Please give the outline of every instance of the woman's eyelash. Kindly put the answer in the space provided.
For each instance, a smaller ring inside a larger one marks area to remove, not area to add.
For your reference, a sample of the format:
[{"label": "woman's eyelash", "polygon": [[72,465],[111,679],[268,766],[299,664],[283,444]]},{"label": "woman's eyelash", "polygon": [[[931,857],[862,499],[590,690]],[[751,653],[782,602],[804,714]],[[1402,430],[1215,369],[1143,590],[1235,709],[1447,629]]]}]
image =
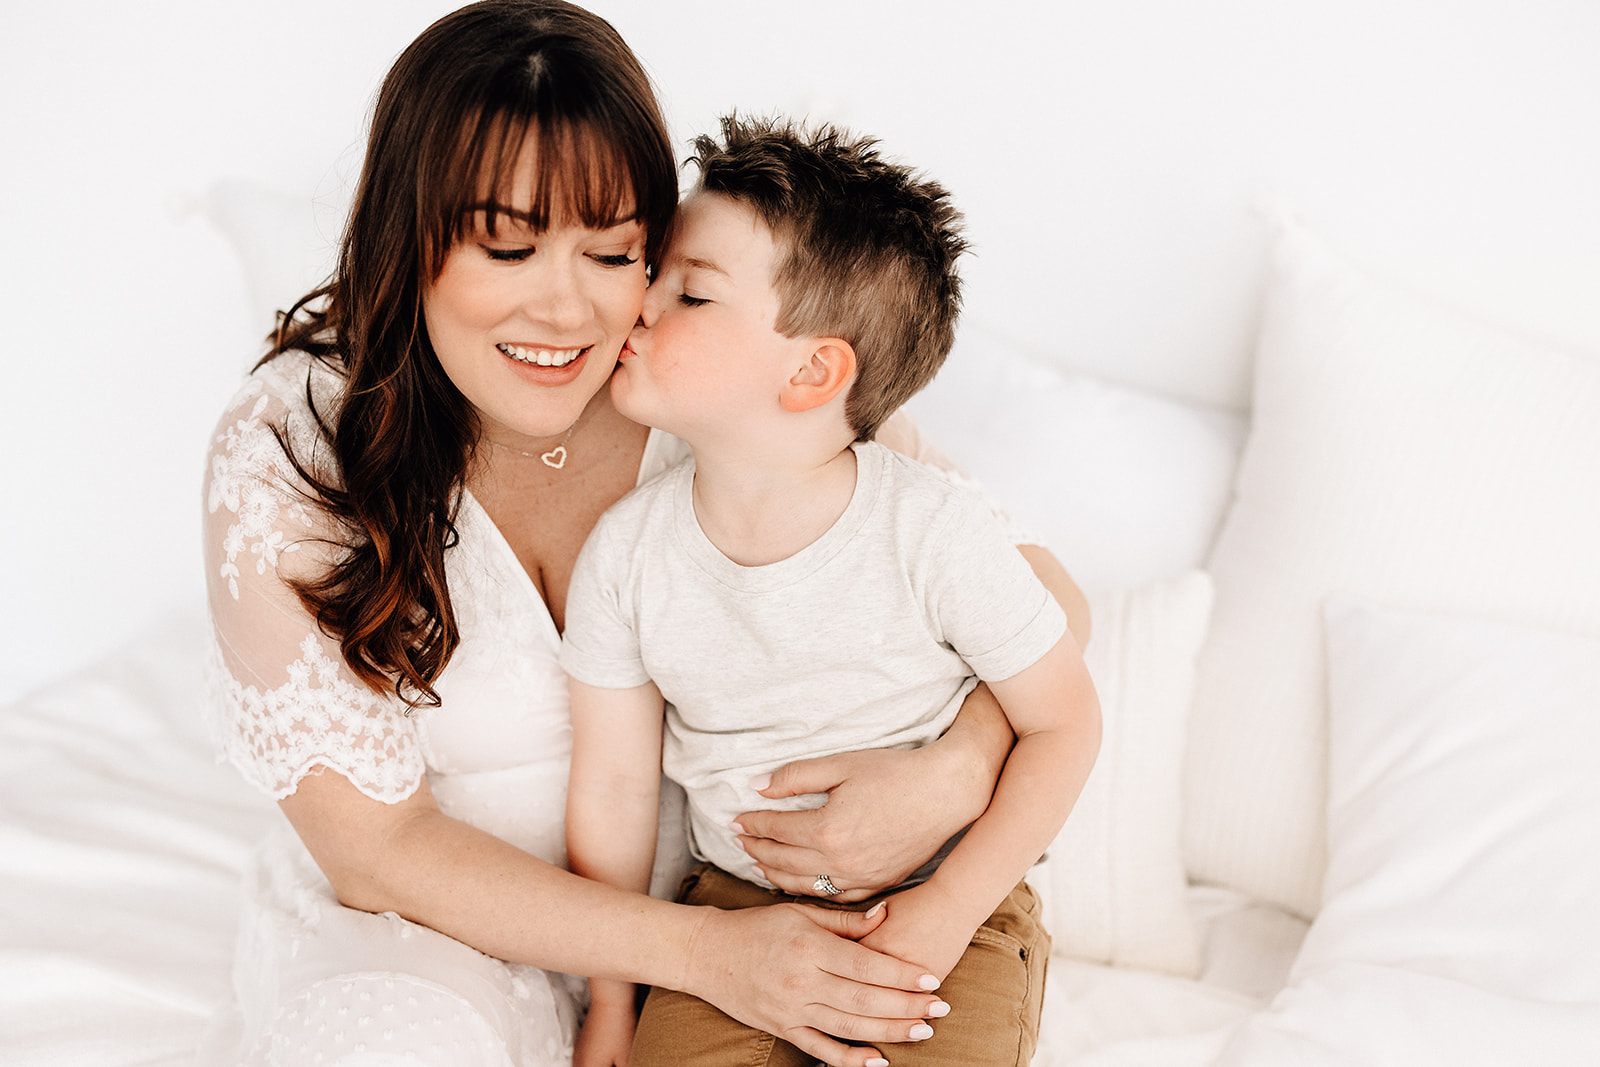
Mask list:
[{"label": "woman's eyelash", "polygon": [[687,307],[696,307],[710,303],[709,299],[691,296],[686,293],[681,293],[678,298],[681,304]]},{"label": "woman's eyelash", "polygon": [[[485,246],[484,250],[489,259],[498,262],[521,262],[533,255],[535,249],[531,247],[503,249]],[[637,256],[626,254],[607,254],[591,257],[599,264],[608,267],[627,267],[639,261]]]}]

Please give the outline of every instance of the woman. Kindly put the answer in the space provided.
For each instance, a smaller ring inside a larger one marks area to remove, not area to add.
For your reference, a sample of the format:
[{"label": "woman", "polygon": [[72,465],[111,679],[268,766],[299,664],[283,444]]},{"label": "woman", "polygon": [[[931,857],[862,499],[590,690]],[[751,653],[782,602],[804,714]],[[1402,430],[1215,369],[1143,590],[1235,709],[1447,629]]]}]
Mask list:
[{"label": "woman", "polygon": [[[565,678],[556,662],[570,568],[593,521],[612,501],[683,454],[681,444],[626,421],[611,406],[606,386],[676,206],[675,161],[645,73],[609,24],[560,0],[489,0],[442,18],[402,54],[380,90],[361,179],[332,283],[298,303],[218,429],[208,481],[207,568],[216,644],[213,706],[219,746],[252,782],[277,799],[289,825],[263,847],[249,882],[236,976],[239,1016],[214,1046],[225,1062],[563,1063],[569,1060],[584,974],[683,988],[833,1064],[861,1067],[877,1052],[838,1041],[901,1041],[938,1009],[917,968],[855,945],[872,920],[795,906],[725,914],[622,893],[566,873],[561,830],[569,743]],[[1009,741],[980,693],[945,740],[914,753],[863,753],[783,770],[767,794],[833,790],[820,813],[743,817],[751,851],[779,885],[805,892],[823,871],[853,899],[894,883],[982,810]],[[1065,598],[1077,592],[1047,557],[1035,556]]]}]

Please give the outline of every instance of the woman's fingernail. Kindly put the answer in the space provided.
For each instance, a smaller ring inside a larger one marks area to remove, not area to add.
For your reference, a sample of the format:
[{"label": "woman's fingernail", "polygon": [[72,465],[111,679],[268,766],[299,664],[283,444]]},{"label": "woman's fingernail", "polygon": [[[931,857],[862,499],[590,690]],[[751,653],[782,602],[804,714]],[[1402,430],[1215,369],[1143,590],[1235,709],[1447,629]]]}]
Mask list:
[{"label": "woman's fingernail", "polygon": [[950,1005],[946,1002],[940,1001],[935,1001],[929,1007],[926,1013],[928,1017],[937,1018],[941,1018],[947,1016],[951,1009]]},{"label": "woman's fingernail", "polygon": [[933,1035],[933,1028],[925,1023],[919,1023],[911,1028],[908,1036],[910,1040],[925,1040]]},{"label": "woman's fingernail", "polygon": [[751,788],[759,792],[769,787],[771,783],[771,774],[763,774],[751,778],[749,784]]},{"label": "woman's fingernail", "polygon": [[865,913],[865,918],[874,918],[886,908],[886,902],[880,901],[871,908]]},{"label": "woman's fingernail", "polygon": [[865,1067],[889,1067],[889,1061],[880,1057],[875,1057],[865,1061]]},{"label": "woman's fingernail", "polygon": [[745,836],[745,831],[741,824],[737,822],[730,823],[732,831],[737,835],[740,836]]},{"label": "woman's fingernail", "polygon": [[919,978],[918,983],[923,990],[930,991],[936,990],[940,986],[940,981],[934,976],[930,974],[925,974]]}]

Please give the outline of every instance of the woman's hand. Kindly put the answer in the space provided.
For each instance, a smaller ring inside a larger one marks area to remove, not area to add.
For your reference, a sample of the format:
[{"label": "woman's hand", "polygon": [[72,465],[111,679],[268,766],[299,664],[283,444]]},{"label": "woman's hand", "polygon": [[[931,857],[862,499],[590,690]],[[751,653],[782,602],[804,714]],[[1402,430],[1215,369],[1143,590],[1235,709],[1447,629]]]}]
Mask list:
[{"label": "woman's hand", "polygon": [[792,894],[819,895],[813,884],[824,873],[841,892],[835,899],[845,903],[861,900],[897,885],[936,853],[941,845],[984,812],[1015,737],[988,687],[980,685],[969,695],[955,723],[940,740],[916,750],[867,750],[796,762],[777,769],[761,794],[772,799],[810,793],[828,793],[827,804],[814,810],[749,812],[738,817],[741,844],[775,886]]},{"label": "woman's hand", "polygon": [[844,1044],[848,1041],[903,1042],[932,1036],[926,1019],[944,1016],[950,1009],[929,991],[939,983],[925,968],[871,951],[853,942],[878,929],[887,913],[886,905],[865,914],[782,904],[729,911],[708,908],[690,940],[685,990],[704,999],[737,1020],[777,1036],[834,1067],[882,1067],[887,1063],[876,1049]]}]

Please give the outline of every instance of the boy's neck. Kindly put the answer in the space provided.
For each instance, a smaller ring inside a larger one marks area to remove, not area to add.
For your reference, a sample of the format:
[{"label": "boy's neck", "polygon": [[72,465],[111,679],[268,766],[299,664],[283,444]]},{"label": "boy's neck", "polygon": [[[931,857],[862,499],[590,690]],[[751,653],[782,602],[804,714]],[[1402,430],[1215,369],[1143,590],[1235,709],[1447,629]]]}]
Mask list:
[{"label": "boy's neck", "polygon": [[841,517],[853,496],[856,480],[856,458],[849,446],[805,451],[784,450],[779,453],[694,446],[696,469],[692,496],[696,519],[710,542],[732,561],[743,566],[763,566],[789,558],[820,538]]}]

